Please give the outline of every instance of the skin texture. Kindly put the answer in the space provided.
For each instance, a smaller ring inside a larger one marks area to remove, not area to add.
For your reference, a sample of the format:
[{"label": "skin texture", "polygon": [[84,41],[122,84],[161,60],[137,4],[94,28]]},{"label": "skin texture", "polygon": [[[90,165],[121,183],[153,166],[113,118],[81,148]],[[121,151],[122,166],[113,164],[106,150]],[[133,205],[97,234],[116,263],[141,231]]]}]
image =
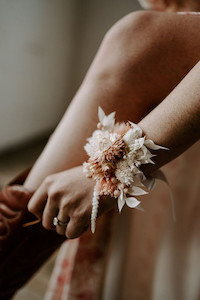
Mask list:
[{"label": "skin texture", "polygon": [[[33,209],[38,218],[42,218],[44,227],[51,230],[55,228],[52,222],[53,218],[57,215],[58,219],[61,220],[69,221],[66,232],[66,226],[57,226],[56,229],[57,233],[62,235],[66,234],[67,237],[74,238],[79,236],[87,229],[90,224],[90,218],[92,206],[91,201],[93,193],[94,183],[93,181],[85,177],[82,171],[82,166],[79,166],[60,173],[48,176],[37,190],[30,204],[30,211],[34,207]],[[102,197],[98,215],[98,217],[110,209],[116,206],[116,200],[108,197]]]},{"label": "skin texture", "polygon": [[[57,214],[61,221],[69,220],[68,226],[64,228],[56,227],[57,232],[71,238],[77,237],[88,227],[90,220],[92,194],[94,183],[82,174],[82,167],[75,168],[88,158],[82,149],[86,139],[96,127],[97,121],[97,108],[100,104],[107,113],[116,110],[118,120],[130,120],[140,125],[146,135],[160,145],[169,147],[170,151],[161,151],[156,159],[157,167],[166,163],[181,153],[198,139],[199,125],[199,93],[198,89],[200,76],[198,62],[200,58],[199,51],[200,45],[199,32],[200,20],[199,16],[184,16],[151,12],[139,12],[130,14],[118,22],[106,35],[91,67],[88,72],[84,81],[59,125],[33,169],[25,183],[25,187],[31,190],[37,189],[29,204],[29,210],[42,219],[44,227],[52,230],[52,219]],[[117,204],[112,199],[102,199],[100,207],[100,214]],[[144,172],[149,173],[155,170],[147,166]],[[178,85],[187,74],[189,74],[180,85]],[[61,171],[63,172],[55,175],[49,175]],[[195,69],[189,72],[196,65]],[[177,86],[171,94],[170,93]]]}]

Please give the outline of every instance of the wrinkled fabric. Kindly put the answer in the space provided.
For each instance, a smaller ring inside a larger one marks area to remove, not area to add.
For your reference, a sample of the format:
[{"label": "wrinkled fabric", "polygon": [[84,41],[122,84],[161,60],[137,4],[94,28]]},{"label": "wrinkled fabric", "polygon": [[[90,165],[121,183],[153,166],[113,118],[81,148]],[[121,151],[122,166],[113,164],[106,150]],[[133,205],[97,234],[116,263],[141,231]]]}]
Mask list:
[{"label": "wrinkled fabric", "polygon": [[90,229],[79,238],[65,242],[62,246],[58,256],[45,298],[45,300],[68,300],[83,299],[92,300],[101,299],[102,295],[104,274],[107,261],[111,248],[111,239],[117,214],[115,210],[104,215],[98,219],[97,226],[95,234],[92,234]]}]

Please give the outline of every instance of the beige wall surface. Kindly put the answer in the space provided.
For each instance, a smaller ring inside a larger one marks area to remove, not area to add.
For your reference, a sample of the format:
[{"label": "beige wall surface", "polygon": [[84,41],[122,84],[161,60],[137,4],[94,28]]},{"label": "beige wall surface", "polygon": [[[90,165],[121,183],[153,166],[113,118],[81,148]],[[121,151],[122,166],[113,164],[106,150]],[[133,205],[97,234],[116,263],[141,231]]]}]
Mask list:
[{"label": "beige wall surface", "polygon": [[127,0],[123,1],[113,0],[29,0],[0,0],[0,138],[0,151],[52,130],[58,122],[82,80],[87,69],[94,56],[105,33],[112,24],[128,13],[139,8],[136,0]]}]

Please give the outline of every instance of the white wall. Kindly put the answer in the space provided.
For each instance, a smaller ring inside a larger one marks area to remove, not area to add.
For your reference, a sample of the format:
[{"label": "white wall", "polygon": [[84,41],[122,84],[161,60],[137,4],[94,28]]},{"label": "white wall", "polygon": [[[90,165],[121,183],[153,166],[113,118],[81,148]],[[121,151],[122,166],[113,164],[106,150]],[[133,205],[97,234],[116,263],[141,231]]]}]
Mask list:
[{"label": "white wall", "polygon": [[0,151],[30,138],[51,130],[58,122],[79,85],[105,33],[110,26],[121,17],[138,7],[136,0],[103,0],[99,1],[93,0],[0,0]]},{"label": "white wall", "polygon": [[67,84],[69,75],[68,62],[72,54],[72,32],[74,25],[76,6],[76,1],[50,0],[0,0],[0,149],[4,148],[46,131],[53,127],[61,116],[68,100],[67,97],[69,87]]}]

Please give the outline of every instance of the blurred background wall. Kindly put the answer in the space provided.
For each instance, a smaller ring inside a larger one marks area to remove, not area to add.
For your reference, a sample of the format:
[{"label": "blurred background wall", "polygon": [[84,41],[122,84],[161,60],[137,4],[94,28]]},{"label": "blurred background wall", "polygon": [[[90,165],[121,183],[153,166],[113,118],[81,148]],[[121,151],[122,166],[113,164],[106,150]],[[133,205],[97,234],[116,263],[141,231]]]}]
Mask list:
[{"label": "blurred background wall", "polygon": [[0,0],[0,153],[27,142],[34,138],[49,134],[55,127],[66,109],[83,78],[95,54],[106,31],[120,18],[132,11],[140,9],[139,5],[136,0],[56,0]]}]

